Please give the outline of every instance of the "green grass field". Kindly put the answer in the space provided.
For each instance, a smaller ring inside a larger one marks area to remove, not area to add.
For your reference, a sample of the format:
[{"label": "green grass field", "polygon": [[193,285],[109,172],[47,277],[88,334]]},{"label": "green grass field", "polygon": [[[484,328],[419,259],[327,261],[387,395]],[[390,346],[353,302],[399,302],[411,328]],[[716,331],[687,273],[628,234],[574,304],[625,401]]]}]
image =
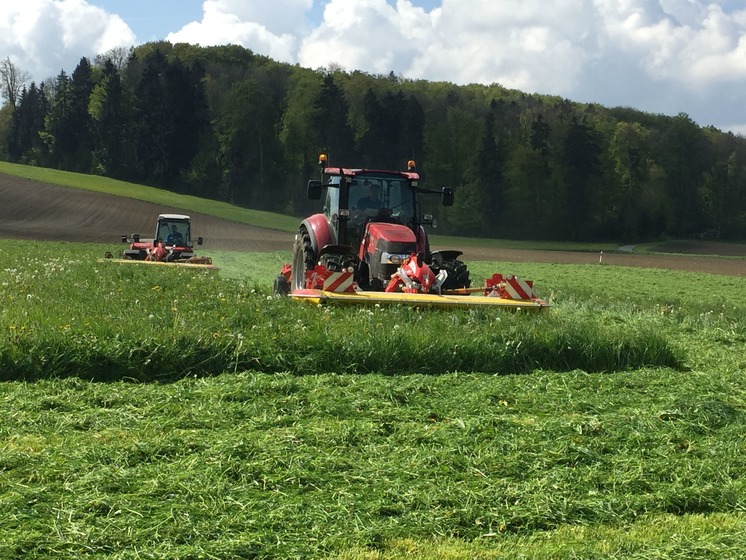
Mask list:
[{"label": "green grass field", "polygon": [[[0,241],[0,414],[0,558],[334,558],[343,559],[464,558],[741,558],[746,542],[744,459],[745,284],[741,278],[603,266],[572,266],[532,263],[473,263],[473,279],[504,271],[530,278],[554,307],[541,315],[502,312],[319,308],[270,297],[270,281],[290,254],[213,252],[219,274],[97,262],[108,246]],[[243,223],[292,231],[298,220],[101,178],[0,163],[0,172],[208,213]],[[549,248],[604,251],[608,246],[563,246]],[[547,248],[524,243],[499,242],[504,246]]]},{"label": "green grass field", "polygon": [[0,416],[0,558],[180,558],[334,558],[341,559],[602,558],[740,558],[746,547],[746,416],[746,284],[743,279],[671,271],[527,263],[475,263],[473,277],[520,270],[554,306],[546,313],[321,308],[271,297],[269,283],[288,254],[219,254],[220,273],[95,262],[106,248],[97,245],[0,241]]}]

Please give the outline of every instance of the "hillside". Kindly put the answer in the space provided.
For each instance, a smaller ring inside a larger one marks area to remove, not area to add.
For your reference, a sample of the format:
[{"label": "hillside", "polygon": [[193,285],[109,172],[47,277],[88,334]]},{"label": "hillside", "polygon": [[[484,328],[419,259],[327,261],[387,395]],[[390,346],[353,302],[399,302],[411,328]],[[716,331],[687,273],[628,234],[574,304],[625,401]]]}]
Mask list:
[{"label": "hillside", "polygon": [[139,233],[145,236],[151,235],[158,214],[169,212],[183,212],[192,216],[194,224],[194,233],[205,238],[205,247],[223,250],[250,251],[272,251],[289,249],[292,245],[293,234],[255,227],[201,214],[133,199],[43,183],[0,174],[0,237],[39,240],[54,240],[105,243],[118,240],[123,234]]},{"label": "hillside", "polygon": [[[8,238],[106,243],[118,240],[121,235],[137,232],[146,235],[150,232],[159,213],[184,211],[178,208],[162,206],[138,200],[48,184],[0,174],[0,237]],[[732,257],[746,257],[746,245],[686,242],[669,244],[670,254],[639,254],[624,252],[604,253],[602,262],[609,265],[670,269],[738,276],[746,276],[746,261],[742,258],[715,258],[708,255],[722,255]],[[205,237],[204,253],[209,253],[209,249],[241,251],[290,251],[292,244],[292,234],[229,221],[205,214],[188,212],[192,217],[196,234]],[[475,260],[577,264],[596,264],[599,260],[599,254],[582,252],[525,250],[502,248],[470,247],[466,245],[455,248],[463,249],[466,262]]]}]

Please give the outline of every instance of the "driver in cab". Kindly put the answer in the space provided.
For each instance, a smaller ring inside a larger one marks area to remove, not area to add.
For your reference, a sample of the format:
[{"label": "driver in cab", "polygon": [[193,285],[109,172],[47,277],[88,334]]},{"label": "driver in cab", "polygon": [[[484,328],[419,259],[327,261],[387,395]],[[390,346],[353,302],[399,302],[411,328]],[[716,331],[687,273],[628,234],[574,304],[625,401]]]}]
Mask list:
[{"label": "driver in cab", "polygon": [[178,230],[176,225],[172,224],[171,226],[171,230],[168,235],[166,239],[166,243],[170,245],[173,244],[183,244],[183,236]]},{"label": "driver in cab", "polygon": [[380,187],[378,183],[366,181],[363,185],[369,186],[368,195],[359,199],[356,206],[357,210],[382,209],[382,201],[380,195]]}]

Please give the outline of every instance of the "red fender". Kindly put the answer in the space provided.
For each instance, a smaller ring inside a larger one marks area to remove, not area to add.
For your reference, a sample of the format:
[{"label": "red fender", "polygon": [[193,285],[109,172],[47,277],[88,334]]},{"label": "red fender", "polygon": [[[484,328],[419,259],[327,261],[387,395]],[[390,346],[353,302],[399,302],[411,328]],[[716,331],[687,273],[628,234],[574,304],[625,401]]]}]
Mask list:
[{"label": "red fender", "polygon": [[334,243],[332,232],[327,221],[326,217],[322,212],[311,216],[303,220],[302,224],[309,233],[314,252],[317,256],[321,249],[330,244]]},{"label": "red fender", "polygon": [[424,227],[420,224],[414,231],[416,239],[416,252],[419,253],[421,252],[426,255],[430,255],[430,250],[429,241]]}]

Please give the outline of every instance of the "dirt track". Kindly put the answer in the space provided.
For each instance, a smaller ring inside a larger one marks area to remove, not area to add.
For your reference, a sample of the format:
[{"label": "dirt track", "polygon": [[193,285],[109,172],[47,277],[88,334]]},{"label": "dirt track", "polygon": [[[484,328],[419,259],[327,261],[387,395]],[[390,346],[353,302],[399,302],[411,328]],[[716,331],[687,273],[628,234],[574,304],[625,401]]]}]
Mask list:
[{"label": "dirt track", "polygon": [[[147,237],[154,228],[155,219],[160,212],[184,212],[178,208],[171,208],[131,199],[41,183],[0,174],[0,238],[77,241],[104,243],[118,240],[122,234],[139,233]],[[746,245],[701,242],[691,243],[671,243],[669,251],[688,254],[646,255],[620,252],[604,253],[603,262],[610,265],[685,270],[746,277]],[[210,249],[245,251],[289,251],[292,245],[292,234],[232,222],[193,212],[185,212],[192,216],[194,233],[205,238],[205,252]],[[541,262],[579,264],[596,264],[599,260],[600,254],[563,251],[535,251],[498,248],[465,248],[464,260],[485,260],[523,262]],[[715,254],[736,257],[725,259],[702,256]]]}]

